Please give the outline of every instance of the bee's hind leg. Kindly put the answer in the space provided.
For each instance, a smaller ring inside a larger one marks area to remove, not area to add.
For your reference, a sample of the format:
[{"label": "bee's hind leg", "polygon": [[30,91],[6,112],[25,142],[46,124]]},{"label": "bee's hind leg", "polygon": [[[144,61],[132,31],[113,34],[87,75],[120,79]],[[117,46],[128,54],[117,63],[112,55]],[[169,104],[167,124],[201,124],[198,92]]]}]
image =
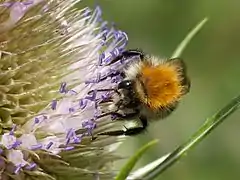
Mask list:
[{"label": "bee's hind leg", "polygon": [[100,135],[117,136],[124,135],[128,136],[137,135],[145,131],[148,125],[148,122],[146,117],[142,116],[140,116],[139,119],[142,125],[141,127],[136,127],[126,128],[124,125],[125,129],[126,130],[122,130],[110,131],[97,134]]}]

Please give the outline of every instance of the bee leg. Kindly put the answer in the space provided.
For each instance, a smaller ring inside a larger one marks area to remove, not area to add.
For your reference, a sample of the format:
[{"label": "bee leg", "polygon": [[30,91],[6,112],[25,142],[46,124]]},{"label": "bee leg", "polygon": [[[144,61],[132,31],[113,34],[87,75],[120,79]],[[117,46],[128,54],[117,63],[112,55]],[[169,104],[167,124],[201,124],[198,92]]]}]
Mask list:
[{"label": "bee leg", "polygon": [[109,63],[108,65],[110,65],[122,59],[125,59],[130,58],[134,56],[140,56],[140,59],[143,59],[144,57],[143,51],[142,53],[140,50],[125,50],[127,51],[123,51],[121,54],[121,55],[118,56]]},{"label": "bee leg", "polygon": [[109,112],[102,114],[96,117],[99,118],[100,118],[111,115],[113,118],[113,120],[126,120],[136,117],[137,114],[138,116],[139,112],[136,112],[138,111],[132,113],[126,114],[122,114],[115,112]]},{"label": "bee leg", "polygon": [[134,56],[140,56],[141,60],[142,58],[143,60],[144,54],[142,51],[135,49],[128,49],[130,50],[123,51],[121,56],[123,57],[121,58],[130,58]]},{"label": "bee leg", "polygon": [[109,92],[113,91],[119,95],[120,96],[122,95],[120,93],[117,89],[111,88],[107,89],[101,89],[91,90],[87,93],[90,94],[96,91],[97,92]]},{"label": "bee leg", "polygon": [[120,130],[105,132],[97,134],[99,135],[103,135],[114,136],[118,136],[122,135],[129,136],[137,135],[143,132],[147,128],[148,124],[147,118],[143,116],[140,116],[139,119],[141,121],[142,125],[142,127],[140,127],[126,128],[124,125],[125,129],[126,130]]},{"label": "bee leg", "polygon": [[115,89],[111,88],[107,89],[101,89],[91,90],[87,93],[89,94],[93,93],[95,91],[99,92],[103,92],[116,91]]}]

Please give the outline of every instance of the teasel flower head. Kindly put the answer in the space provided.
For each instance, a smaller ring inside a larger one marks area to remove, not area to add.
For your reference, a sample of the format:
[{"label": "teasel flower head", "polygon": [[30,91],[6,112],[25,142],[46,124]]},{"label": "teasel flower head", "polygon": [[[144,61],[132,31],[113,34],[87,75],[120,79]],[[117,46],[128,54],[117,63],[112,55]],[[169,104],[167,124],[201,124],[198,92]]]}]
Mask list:
[{"label": "teasel flower head", "polygon": [[121,141],[117,137],[97,136],[97,134],[113,128],[117,125],[109,116],[101,116],[111,104],[105,102],[112,96],[113,92],[98,92],[97,89],[115,88],[121,79],[120,73],[126,62],[118,61],[114,63],[110,63],[117,55],[123,51],[127,43],[127,37],[125,33],[116,29],[101,19],[101,9],[97,6],[93,11],[88,8],[79,10],[74,7],[79,1],[75,0],[27,0],[25,1],[1,1],[0,8],[0,106],[0,167],[1,179],[15,179],[19,180],[44,179],[112,179],[114,173],[109,170],[109,164],[118,158],[114,151]]}]

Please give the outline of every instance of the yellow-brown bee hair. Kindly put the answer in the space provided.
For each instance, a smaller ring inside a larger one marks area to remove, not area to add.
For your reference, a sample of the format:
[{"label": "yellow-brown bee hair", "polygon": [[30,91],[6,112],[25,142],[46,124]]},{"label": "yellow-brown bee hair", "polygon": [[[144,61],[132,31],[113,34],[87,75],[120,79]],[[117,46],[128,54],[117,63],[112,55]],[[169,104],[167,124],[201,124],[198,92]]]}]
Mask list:
[{"label": "yellow-brown bee hair", "polygon": [[[140,72],[137,76],[136,85],[136,89],[138,97],[142,103],[146,104],[150,109],[155,110],[166,108],[174,104],[180,100],[182,96],[188,92],[190,88],[190,82],[186,74],[186,68],[184,63],[181,59],[177,58],[161,61],[154,57],[150,57],[152,58],[149,63],[149,60],[142,61],[140,66]],[[158,62],[155,66],[152,62]]]}]

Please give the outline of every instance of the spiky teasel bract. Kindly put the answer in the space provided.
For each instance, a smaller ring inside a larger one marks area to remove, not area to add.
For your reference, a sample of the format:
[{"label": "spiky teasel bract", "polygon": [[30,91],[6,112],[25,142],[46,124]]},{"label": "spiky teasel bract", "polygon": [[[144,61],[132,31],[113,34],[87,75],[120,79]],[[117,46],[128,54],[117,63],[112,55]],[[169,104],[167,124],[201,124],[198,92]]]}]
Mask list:
[{"label": "spiky teasel bract", "polygon": [[115,126],[109,117],[99,117],[105,105],[98,102],[105,99],[112,93],[97,93],[94,89],[105,88],[114,88],[121,79],[117,72],[123,68],[125,62],[108,65],[111,60],[124,50],[127,42],[127,37],[125,33],[114,29],[101,20],[101,11],[98,6],[93,12],[87,8],[80,10],[74,8],[75,4],[80,1],[72,0],[67,1],[61,0],[30,0],[28,1],[1,1],[0,8],[0,45],[1,49],[0,70],[0,87],[1,155],[0,159],[1,179],[75,179],[91,179],[95,178],[106,179],[111,179],[114,175],[106,164],[119,158],[114,153],[115,145],[119,140],[115,137],[94,137],[95,134],[100,133]]}]

